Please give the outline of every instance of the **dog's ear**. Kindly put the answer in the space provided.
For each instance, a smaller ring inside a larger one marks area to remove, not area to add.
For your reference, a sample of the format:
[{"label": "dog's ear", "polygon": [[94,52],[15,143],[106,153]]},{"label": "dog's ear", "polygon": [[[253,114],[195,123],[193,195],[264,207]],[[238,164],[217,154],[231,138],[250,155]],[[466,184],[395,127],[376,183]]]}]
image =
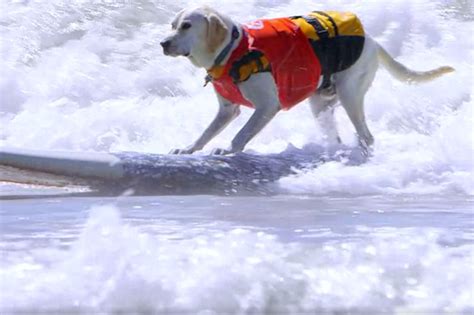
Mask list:
[{"label": "dog's ear", "polygon": [[174,18],[171,24],[172,25],[172,29],[176,29],[178,26],[178,24],[182,16],[186,10],[184,9],[183,9],[177,13]]},{"label": "dog's ear", "polygon": [[208,26],[207,33],[207,46],[210,52],[214,53],[217,49],[224,41],[228,33],[228,29],[226,25],[219,16],[214,13],[210,13],[207,17]]}]

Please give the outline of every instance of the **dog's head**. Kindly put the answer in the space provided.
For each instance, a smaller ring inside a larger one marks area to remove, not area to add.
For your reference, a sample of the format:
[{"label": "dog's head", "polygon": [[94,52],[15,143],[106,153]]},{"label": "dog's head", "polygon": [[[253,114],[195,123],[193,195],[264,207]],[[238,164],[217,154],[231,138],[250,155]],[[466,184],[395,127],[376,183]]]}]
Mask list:
[{"label": "dog's head", "polygon": [[224,44],[230,35],[229,29],[231,29],[232,22],[227,18],[208,7],[200,7],[192,10],[184,10],[178,13],[172,23],[172,32],[160,43],[163,48],[164,55],[175,56],[187,56],[196,65],[202,67],[208,67],[210,62],[214,60],[216,54]]}]

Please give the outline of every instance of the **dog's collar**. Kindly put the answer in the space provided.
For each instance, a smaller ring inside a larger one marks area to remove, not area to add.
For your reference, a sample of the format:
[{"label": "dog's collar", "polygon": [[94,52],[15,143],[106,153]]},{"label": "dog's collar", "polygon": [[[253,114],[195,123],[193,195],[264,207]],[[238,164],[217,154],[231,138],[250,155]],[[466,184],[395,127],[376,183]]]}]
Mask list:
[{"label": "dog's collar", "polygon": [[238,30],[237,26],[234,25],[232,30],[231,39],[230,41],[219,54],[214,61],[214,62],[213,66],[209,69],[207,70],[208,74],[205,79],[205,86],[210,82],[211,82],[213,78],[219,77],[223,74],[222,73],[223,70],[221,65],[220,65],[229,53],[233,46],[236,40],[239,38],[240,34],[239,30]]},{"label": "dog's collar", "polygon": [[214,62],[213,68],[214,67],[220,65],[225,58],[228,54],[232,48],[235,41],[239,38],[240,34],[237,27],[234,24],[232,31],[231,37],[231,41],[227,44],[217,57]]}]

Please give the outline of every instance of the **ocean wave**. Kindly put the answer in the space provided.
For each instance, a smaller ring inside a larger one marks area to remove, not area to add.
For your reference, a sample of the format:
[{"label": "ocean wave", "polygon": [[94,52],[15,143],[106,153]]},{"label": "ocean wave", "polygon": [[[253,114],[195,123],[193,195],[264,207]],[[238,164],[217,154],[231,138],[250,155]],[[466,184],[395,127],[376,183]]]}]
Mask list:
[{"label": "ocean wave", "polygon": [[[472,272],[473,246],[465,242],[453,242],[457,233],[430,228],[377,228],[359,227],[356,237],[314,244],[284,242],[274,235],[242,228],[225,230],[216,225],[204,228],[166,220],[153,220],[154,233],[142,226],[135,226],[123,220],[118,209],[113,206],[95,206],[90,209],[90,215],[77,238],[67,246],[50,246],[46,249],[38,248],[29,250],[27,259],[12,250],[3,259],[14,260],[0,270],[0,286],[2,293],[0,308],[3,312],[38,312],[111,313],[124,312],[143,313],[206,312],[210,314],[271,314],[278,313],[297,314],[320,311],[330,315],[364,310],[379,313],[383,311],[398,313],[429,312],[466,312],[473,308],[471,284],[466,279],[466,273]],[[327,231],[313,232],[327,238]]]},{"label": "ocean wave", "polygon": [[[71,1],[30,1],[1,2],[0,25],[2,75],[0,79],[0,144],[33,149],[60,149],[90,151],[134,151],[166,154],[170,149],[190,145],[213,117],[217,106],[211,87],[202,88],[204,73],[182,58],[170,58],[163,55],[159,43],[168,31],[171,16],[189,3],[185,1]],[[318,9],[351,10],[359,14],[370,34],[398,59],[411,67],[422,70],[448,64],[456,68],[456,73],[425,85],[406,86],[393,80],[384,70],[380,70],[366,100],[366,111],[368,124],[376,140],[373,157],[366,165],[350,167],[340,163],[330,163],[310,172],[282,180],[278,183],[288,192],[322,194],[331,192],[371,194],[386,193],[456,193],[473,195],[473,151],[472,124],[473,72],[472,7],[447,1],[366,1],[362,3],[345,0],[315,3],[311,1],[246,1],[230,0],[223,5],[218,1],[205,1],[240,21],[261,17],[292,15]],[[324,144],[319,128],[312,119],[307,106],[303,104],[290,111],[281,114],[248,146],[249,150],[264,153],[283,151],[289,143],[300,148],[309,143]],[[251,114],[251,110],[243,109],[243,114],[220,136],[209,144],[207,150],[217,147],[225,147]],[[354,130],[343,109],[336,110],[336,118],[344,145],[355,145]]]}]

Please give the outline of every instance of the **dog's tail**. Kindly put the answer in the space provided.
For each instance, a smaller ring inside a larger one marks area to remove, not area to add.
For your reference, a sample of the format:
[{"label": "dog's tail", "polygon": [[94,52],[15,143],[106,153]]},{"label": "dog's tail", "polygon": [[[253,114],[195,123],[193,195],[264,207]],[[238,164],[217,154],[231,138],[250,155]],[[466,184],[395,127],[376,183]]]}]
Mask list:
[{"label": "dog's tail", "polygon": [[424,72],[411,70],[402,64],[398,62],[392,57],[389,54],[383,47],[377,44],[378,52],[378,59],[382,64],[389,72],[393,76],[397,79],[403,82],[411,84],[421,83],[430,81],[442,76],[442,75],[453,72],[456,70],[449,66],[445,66],[432,70]]}]

